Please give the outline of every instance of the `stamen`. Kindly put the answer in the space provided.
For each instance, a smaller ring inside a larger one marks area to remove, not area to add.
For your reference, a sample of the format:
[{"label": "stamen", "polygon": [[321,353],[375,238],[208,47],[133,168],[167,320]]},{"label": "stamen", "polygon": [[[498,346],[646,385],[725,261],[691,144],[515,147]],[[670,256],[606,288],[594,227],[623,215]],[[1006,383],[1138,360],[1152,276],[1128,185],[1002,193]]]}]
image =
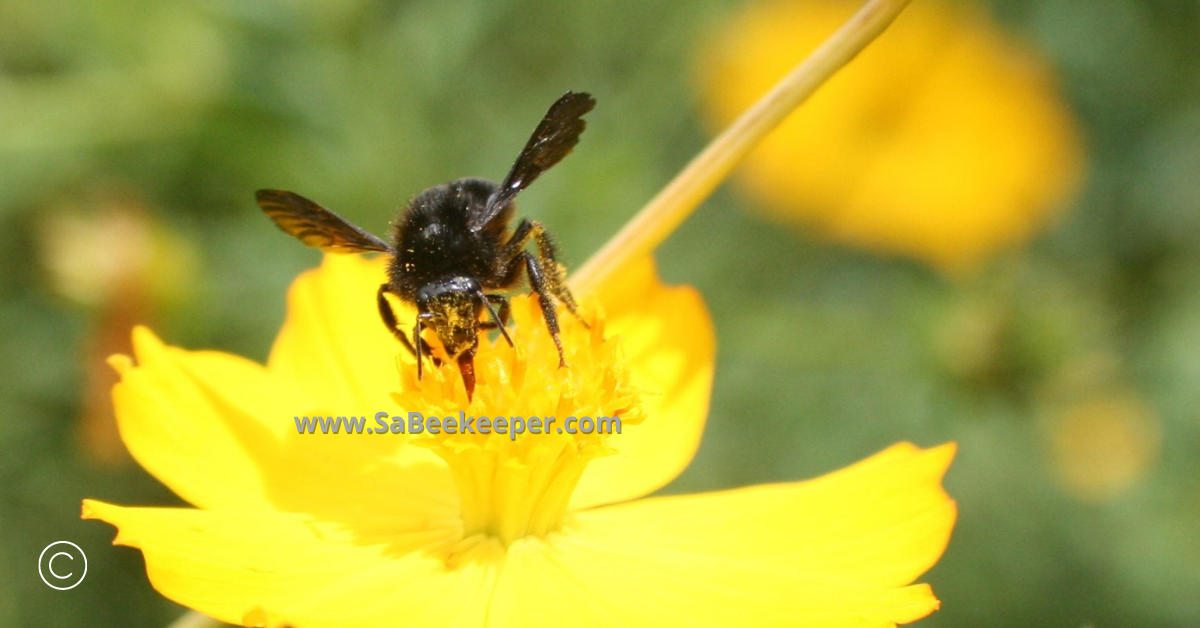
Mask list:
[{"label": "stamen", "polygon": [[[517,296],[511,303],[514,348],[502,339],[481,335],[473,366],[474,389],[469,398],[455,380],[469,377],[461,362],[427,370],[420,382],[409,364],[400,369],[402,391],[394,395],[404,412],[420,412],[424,417],[455,418],[457,434],[427,433],[411,442],[435,451],[448,465],[458,489],[465,537],[482,534],[508,544],[525,535],[546,535],[561,526],[572,494],[589,461],[614,452],[619,445],[620,434],[599,433],[599,417],[617,418],[621,431],[635,429],[642,419],[638,394],[631,384],[616,339],[605,339],[602,316],[591,317],[590,329],[571,317],[564,317],[560,332],[569,367],[560,370],[558,349],[546,328],[535,299]],[[472,433],[462,433],[461,418],[472,419]],[[504,433],[499,433],[493,420],[505,419]],[[488,419],[490,433],[483,433],[481,419]],[[577,418],[571,434],[566,423],[570,417]],[[585,434],[584,416],[593,429]],[[605,425],[615,433],[615,421]]]}]

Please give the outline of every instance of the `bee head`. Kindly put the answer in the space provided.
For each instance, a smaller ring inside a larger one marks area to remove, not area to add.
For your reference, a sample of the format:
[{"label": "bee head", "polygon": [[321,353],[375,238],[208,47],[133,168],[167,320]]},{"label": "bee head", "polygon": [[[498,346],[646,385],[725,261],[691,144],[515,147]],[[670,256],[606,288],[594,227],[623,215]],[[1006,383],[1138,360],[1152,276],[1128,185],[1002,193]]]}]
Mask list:
[{"label": "bee head", "polygon": [[448,357],[452,359],[463,357],[464,352],[471,357],[477,344],[478,318],[482,305],[479,297],[481,290],[479,283],[470,277],[457,276],[424,285],[417,293],[417,303],[421,318],[435,331]]}]

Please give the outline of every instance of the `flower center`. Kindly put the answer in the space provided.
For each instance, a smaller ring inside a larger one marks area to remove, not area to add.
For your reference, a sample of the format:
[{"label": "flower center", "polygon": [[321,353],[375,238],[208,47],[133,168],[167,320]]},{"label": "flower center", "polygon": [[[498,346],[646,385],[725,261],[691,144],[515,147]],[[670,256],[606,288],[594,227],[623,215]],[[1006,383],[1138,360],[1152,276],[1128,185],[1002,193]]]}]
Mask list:
[{"label": "flower center", "polygon": [[[560,315],[561,337],[567,368],[559,368],[559,356],[534,299],[522,296],[511,299],[514,326],[508,330],[515,346],[510,347],[503,338],[490,339],[481,335],[475,362],[477,385],[472,401],[468,401],[456,363],[425,371],[424,379],[418,382],[414,368],[406,361],[400,369],[402,389],[394,398],[406,412],[422,412],[428,426],[431,418],[440,418],[439,434],[427,432],[412,443],[429,448],[447,462],[459,492],[465,538],[482,533],[507,544],[526,535],[545,535],[560,526],[575,487],[589,461],[612,453],[611,436],[642,422],[637,390],[632,386],[616,340],[604,338],[603,316],[589,317],[590,330],[564,310]],[[446,429],[446,417],[453,418],[453,433]]]}]

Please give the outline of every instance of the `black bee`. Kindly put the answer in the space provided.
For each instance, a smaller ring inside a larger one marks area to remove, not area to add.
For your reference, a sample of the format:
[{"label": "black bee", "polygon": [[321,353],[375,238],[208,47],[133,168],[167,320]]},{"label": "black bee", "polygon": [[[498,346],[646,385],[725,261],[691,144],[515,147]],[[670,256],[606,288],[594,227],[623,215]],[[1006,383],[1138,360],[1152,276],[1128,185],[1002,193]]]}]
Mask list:
[{"label": "black bee", "polygon": [[[478,344],[478,331],[498,329],[511,346],[506,328],[509,318],[508,297],[490,291],[512,289],[526,274],[532,292],[537,294],[547,327],[559,351],[559,367],[566,367],[554,305],[561,303],[578,318],[575,301],[565,282],[565,270],[557,263],[554,243],[541,223],[524,219],[509,233],[508,225],[515,212],[514,196],[572,151],[587,123],[581,118],[595,106],[595,100],[588,94],[567,92],[550,107],[501,184],[470,177],[429,188],[414,198],[393,226],[391,245],[354,225],[319,204],[291,192],[260,189],[255,196],[260,207],[283,230],[308,245],[333,253],[385,252],[391,255],[387,278],[377,292],[377,304],[384,324],[417,359],[418,379],[422,374],[423,355],[441,364],[420,334],[426,325],[435,331],[448,357],[457,361],[469,399],[475,388],[473,360]],[[418,312],[411,339],[400,329],[385,292],[415,306]],[[531,239],[536,243],[537,256],[525,250]],[[489,319],[480,320],[485,309]]]}]

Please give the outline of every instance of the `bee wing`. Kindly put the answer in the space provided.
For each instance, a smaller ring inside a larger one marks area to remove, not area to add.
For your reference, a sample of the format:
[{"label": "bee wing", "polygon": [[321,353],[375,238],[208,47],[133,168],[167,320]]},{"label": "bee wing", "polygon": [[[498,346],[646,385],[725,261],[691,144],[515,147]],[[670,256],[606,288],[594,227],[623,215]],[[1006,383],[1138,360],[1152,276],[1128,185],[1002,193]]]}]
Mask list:
[{"label": "bee wing", "polygon": [[352,224],[328,209],[310,200],[291,192],[279,190],[257,190],[256,195],[257,203],[279,228],[300,240],[307,245],[332,253],[354,253],[374,251],[393,253],[393,247],[384,241]]},{"label": "bee wing", "polygon": [[583,92],[567,92],[551,106],[537,127],[501,185],[491,197],[483,210],[472,215],[468,223],[472,231],[478,231],[503,210],[516,195],[531,183],[543,172],[554,166],[572,151],[587,123],[581,118],[595,106],[596,101],[590,94]]}]

